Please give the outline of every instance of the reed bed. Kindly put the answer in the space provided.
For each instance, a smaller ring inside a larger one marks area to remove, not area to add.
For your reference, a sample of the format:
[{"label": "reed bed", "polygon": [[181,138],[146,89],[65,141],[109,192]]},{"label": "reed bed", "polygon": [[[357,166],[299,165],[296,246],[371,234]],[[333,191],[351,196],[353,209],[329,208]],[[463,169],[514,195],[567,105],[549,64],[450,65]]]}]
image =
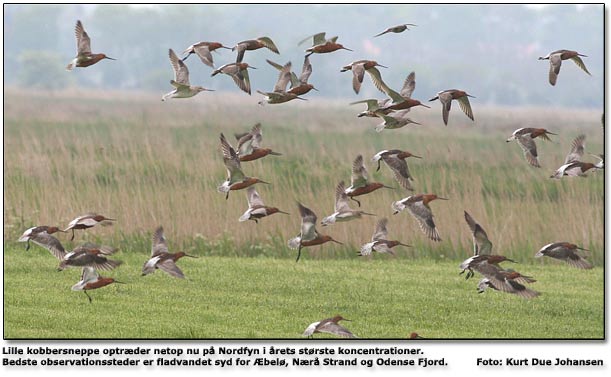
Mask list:
[{"label": "reed bed", "polygon": [[[431,103],[432,109],[414,108],[411,117],[423,125],[376,133],[373,128],[380,120],[355,117],[363,108],[344,101],[315,99],[284,104],[259,106],[257,95],[227,94],[201,95],[191,100],[161,102],[158,94],[130,92],[85,92],[33,93],[5,87],[4,140],[4,245],[12,245],[25,228],[42,224],[66,226],[71,219],[87,212],[98,212],[118,220],[114,226],[96,228],[78,233],[73,244],[60,235],[69,247],[88,240],[116,246],[127,252],[149,253],[151,235],[156,226],[164,225],[171,247],[202,255],[294,258],[295,254],[285,242],[299,232],[300,218],[294,201],[299,201],[316,212],[320,219],[333,212],[335,187],[341,179],[349,185],[352,161],[359,153],[364,156],[371,178],[397,188],[380,190],[360,198],[364,210],[378,215],[324,228],[319,225],[318,230],[344,242],[345,246],[327,245],[306,251],[306,258],[354,258],[359,246],[370,239],[377,217],[389,217],[389,236],[415,246],[398,250],[398,258],[462,259],[472,253],[471,236],[462,214],[465,209],[484,227],[495,246],[494,251],[527,263],[541,246],[554,241],[569,241],[590,249],[590,259],[600,266],[604,256],[604,172],[593,172],[586,178],[554,180],[548,177],[561,165],[573,139],[580,133],[586,134],[586,153],[603,152],[603,134],[600,124],[600,111],[551,108],[516,108],[494,107],[472,101],[476,122],[471,122],[456,107],[451,113],[448,127],[443,125],[439,103]],[[246,132],[257,122],[263,123],[263,144],[284,155],[241,164],[245,173],[272,183],[256,186],[265,203],[291,213],[276,214],[259,222],[238,223],[238,218],[247,208],[245,191],[231,192],[227,201],[216,189],[226,176],[218,143],[221,131],[235,144],[233,133]],[[435,193],[451,200],[430,203],[443,241],[436,243],[427,239],[407,211],[393,216],[390,202],[412,195],[397,185],[385,165],[377,173],[370,159],[378,150],[391,148],[406,149],[424,159],[408,159],[416,193]],[[519,127],[544,127],[557,134],[552,141],[537,140],[542,169],[530,168],[517,144],[504,142]]]}]

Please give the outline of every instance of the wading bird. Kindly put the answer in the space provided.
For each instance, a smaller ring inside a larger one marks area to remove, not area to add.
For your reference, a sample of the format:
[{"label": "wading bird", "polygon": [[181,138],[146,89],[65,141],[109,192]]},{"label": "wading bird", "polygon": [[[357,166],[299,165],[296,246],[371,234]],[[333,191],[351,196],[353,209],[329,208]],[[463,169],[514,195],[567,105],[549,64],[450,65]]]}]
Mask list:
[{"label": "wading bird", "polygon": [[332,214],[324,218],[321,223],[322,226],[332,225],[336,222],[343,222],[361,218],[363,214],[364,215],[368,215],[375,216],[375,215],[364,211],[356,210],[351,209],[349,205],[347,193],[346,195],[345,190],[345,186],[344,181],[340,181],[336,187],[335,196],[335,212]]},{"label": "wading bird", "polygon": [[408,24],[403,24],[387,28],[382,32],[373,37],[377,37],[385,34],[390,32],[395,33],[400,33],[406,30],[411,30],[407,27],[410,26],[418,26],[414,24],[406,23]]},{"label": "wading bird", "polygon": [[268,49],[277,54],[279,54],[279,50],[274,43],[269,37],[264,36],[253,40],[248,40],[237,43],[232,49],[232,51],[237,50],[237,54],[236,63],[242,62],[244,55],[245,51],[250,50],[250,51],[259,49],[264,47]]},{"label": "wading bird", "polygon": [[370,193],[380,188],[385,188],[394,189],[379,182],[369,182],[367,169],[365,168],[362,155],[358,155],[353,162],[352,167],[351,186],[346,189],[345,192],[351,199],[357,202],[360,208],[361,202],[354,197]]},{"label": "wading bird", "polygon": [[111,270],[122,264],[122,262],[108,259],[107,256],[112,254],[119,249],[108,246],[101,246],[91,243],[86,243],[65,254],[59,265],[58,270],[63,270],[70,267],[90,267],[101,270]]},{"label": "wading bird", "polygon": [[584,258],[580,253],[588,250],[568,242],[555,242],[543,246],[535,255],[537,258],[545,256],[564,261],[571,266],[582,269],[590,269],[594,266]]},{"label": "wading bird", "polygon": [[540,167],[536,145],[534,139],[540,136],[543,140],[551,141],[547,135],[558,135],[553,133],[552,133],[543,128],[521,128],[514,131],[512,135],[505,142],[509,142],[516,140],[522,150],[527,161],[531,166]]},{"label": "wading bird", "polygon": [[340,315],[337,315],[332,318],[328,318],[311,324],[304,330],[303,336],[308,337],[312,337],[314,333],[327,333],[347,338],[356,338],[356,336],[343,326],[339,325],[339,321],[351,321],[344,318]]},{"label": "wading bird", "polygon": [[66,253],[64,248],[60,241],[49,233],[42,231],[43,232],[38,232],[29,236],[29,239],[36,244],[48,250],[54,256],[61,261],[65,257]]},{"label": "wading bird", "polygon": [[411,247],[410,245],[402,243],[396,240],[387,240],[388,234],[387,228],[388,218],[381,218],[376,224],[372,238],[372,242],[367,243],[362,246],[358,255],[361,256],[366,256],[371,255],[373,251],[380,253],[387,253],[392,255],[396,255],[395,254],[392,248],[399,245],[407,247]]},{"label": "wading bird", "polygon": [[[583,177],[587,177],[586,172],[592,168],[601,169],[605,166],[602,159],[596,164],[587,162],[580,161],[584,154],[585,146],[585,135],[581,134],[572,141],[571,149],[566,157],[563,165],[554,172],[550,177],[551,178],[561,179],[563,176],[576,177],[576,176]],[[592,156],[599,158],[597,156],[593,155]]]},{"label": "wading bird", "polygon": [[393,173],[395,179],[405,190],[413,191],[410,181],[414,180],[411,174],[410,174],[406,159],[410,157],[421,159],[422,158],[409,152],[396,149],[391,150],[384,150],[379,152],[373,156],[372,161],[379,163],[376,170],[377,172],[380,168],[380,161],[384,161],[386,165],[390,168]]},{"label": "wading bird", "polygon": [[174,80],[169,81],[176,89],[162,96],[162,101],[165,101],[169,98],[187,98],[192,97],[203,91],[213,91],[215,90],[205,88],[201,86],[191,86],[189,80],[189,72],[187,67],[183,61],[179,59],[173,50],[169,48],[169,58],[174,71]]},{"label": "wading bird", "polygon": [[[289,90],[286,90],[286,93],[298,96],[306,94],[311,90],[319,91],[313,85],[308,83],[309,78],[312,72],[312,66],[310,62],[308,57],[305,56],[301,74],[298,78],[294,72],[290,71],[290,78],[291,86]],[[268,59],[267,62],[271,65],[277,69],[282,72],[285,67]]]},{"label": "wading bird", "polygon": [[89,213],[78,217],[72,220],[64,231],[72,230],[72,234],[71,241],[74,240],[74,230],[80,230],[87,229],[95,226],[98,224],[105,226],[112,225],[112,221],[117,221],[114,219],[108,218],[102,215],[94,213]]},{"label": "wading bird", "polygon": [[474,275],[474,270],[477,271],[481,266],[486,265],[493,265],[500,268],[499,264],[506,261],[516,263],[515,261],[504,256],[500,255],[480,254],[476,254],[462,262],[459,267],[462,271],[458,274],[461,275],[467,271],[465,278],[467,280]]},{"label": "wading bird", "polygon": [[91,267],[84,267],[81,276],[81,280],[74,285],[70,288],[74,291],[83,291],[86,295],[90,303],[92,303],[92,297],[86,292],[89,290],[98,289],[113,283],[126,284],[111,278],[101,277],[97,271],[97,270]]},{"label": "wading bird", "polygon": [[290,101],[294,99],[307,100],[293,93],[287,93],[286,90],[287,86],[291,79],[291,62],[287,62],[282,68],[280,72],[279,77],[274,87],[273,92],[264,92],[257,90],[258,93],[265,96],[263,100],[258,102],[260,105],[264,105],[265,103],[272,104],[277,104],[286,102]]},{"label": "wading bird", "polygon": [[340,49],[344,49],[349,51],[353,51],[336,42],[338,38],[337,36],[329,39],[325,39],[325,32],[321,32],[306,38],[297,44],[300,45],[312,38],[313,45],[304,51],[307,52],[306,57],[309,57],[311,54],[316,53],[318,54],[329,53],[336,51]]},{"label": "wading bird", "polygon": [[553,87],[556,83],[557,79],[560,69],[563,60],[571,59],[576,65],[589,75],[591,75],[588,71],[585,65],[580,57],[588,57],[575,51],[567,50],[558,50],[548,54],[544,57],[539,57],[539,60],[549,60],[550,66],[548,78],[549,78],[549,82]]},{"label": "wading bird", "polygon": [[387,68],[387,67],[380,64],[375,61],[369,60],[359,60],[342,67],[341,72],[351,70],[353,74],[353,78],[352,83],[354,92],[358,95],[366,71],[369,75],[376,88],[386,94],[388,88],[381,78],[381,74],[377,68],[377,66]]},{"label": "wading bird", "polygon": [[287,212],[282,211],[275,207],[271,207],[265,206],[254,186],[252,186],[247,188],[247,194],[248,208],[244,214],[239,218],[239,222],[243,222],[248,220],[252,220],[258,223],[258,220],[264,217],[269,216],[275,213],[279,213],[288,214]]},{"label": "wading bird", "polygon": [[479,254],[471,257],[461,263],[460,267],[462,270],[461,274],[468,270],[466,279],[474,275],[474,269],[485,277],[478,282],[478,292],[483,293],[485,289],[490,288],[500,291],[517,295],[527,299],[533,298],[539,295],[540,293],[525,287],[524,284],[536,282],[532,277],[523,275],[513,270],[505,270],[498,265],[505,261],[516,262],[501,255],[489,255]]},{"label": "wading bird", "polygon": [[298,254],[296,259],[296,263],[300,259],[301,249],[305,247],[320,245],[330,241],[342,245],[342,243],[327,235],[322,235],[317,232],[315,227],[316,225],[317,217],[313,211],[297,202],[301,218],[301,230],[299,235],[289,240],[288,243],[289,248],[294,249],[298,249]]},{"label": "wading bird", "polygon": [[433,219],[433,215],[428,203],[435,199],[448,200],[448,199],[440,197],[434,194],[421,194],[417,195],[413,195],[392,203],[393,214],[396,214],[407,208],[412,216],[417,220],[422,231],[428,238],[434,241],[441,241],[441,237],[440,237]]},{"label": "wading bird", "polygon": [[240,164],[240,160],[236,152],[227,141],[224,135],[221,132],[220,136],[221,148],[223,156],[223,160],[227,170],[228,179],[216,188],[219,193],[225,193],[228,200],[230,190],[238,190],[246,188],[254,184],[259,183],[268,184],[268,183],[257,178],[244,176]]},{"label": "wading bird", "polygon": [[261,148],[262,136],[261,124],[257,123],[252,128],[250,132],[242,135],[238,138],[237,153],[241,162],[248,161],[252,161],[269,155],[280,156],[282,153],[275,152],[268,148]]},{"label": "wading bird", "polygon": [[183,63],[191,54],[196,54],[204,64],[214,69],[214,65],[213,58],[211,52],[216,50],[220,48],[231,49],[230,47],[227,47],[218,42],[199,42],[192,45],[183,51],[183,54],[188,54],[182,59]]},{"label": "wading bird", "polygon": [[26,251],[30,250],[30,245],[29,241],[33,238],[40,234],[50,235],[57,232],[67,232],[54,226],[35,226],[37,227],[32,227],[28,229],[22,234],[18,240],[18,242],[26,242]]},{"label": "wading bird", "polygon": [[237,86],[243,91],[251,95],[251,88],[248,70],[248,68],[255,69],[257,68],[251,66],[247,63],[229,63],[220,67],[212,72],[211,77],[213,77],[218,74],[221,73],[225,74],[231,77]]},{"label": "wading bird", "polygon": [[185,278],[184,274],[176,264],[179,259],[183,257],[198,258],[195,256],[189,255],[183,252],[171,253],[169,251],[166,238],[164,236],[164,231],[162,226],[159,226],[153,234],[151,256],[144,264],[142,270],[142,276],[143,276],[153,273],[157,268],[177,278]]},{"label": "wading bird", "polygon": [[451,104],[452,100],[457,100],[460,108],[472,121],[474,121],[474,117],[468,97],[476,98],[464,91],[455,89],[451,89],[449,90],[441,91],[436,94],[438,95],[428,101],[434,101],[438,99],[442,104],[442,117],[445,125],[447,126],[448,122],[449,112],[451,108]]},{"label": "wading bird", "polygon": [[83,26],[80,20],[77,20],[75,28],[75,33],[77,45],[77,56],[67,65],[66,70],[70,71],[77,67],[87,67],[97,63],[98,62],[103,59],[116,60],[107,56],[103,53],[95,54],[91,53],[90,39]]},{"label": "wading bird", "polygon": [[415,72],[411,72],[407,77],[401,90],[399,93],[393,90],[388,87],[384,87],[387,95],[391,98],[393,102],[384,106],[379,109],[383,111],[390,110],[398,111],[396,110],[406,110],[410,109],[415,106],[422,106],[430,109],[430,106],[424,104],[417,100],[411,98],[416,85],[415,78]]}]

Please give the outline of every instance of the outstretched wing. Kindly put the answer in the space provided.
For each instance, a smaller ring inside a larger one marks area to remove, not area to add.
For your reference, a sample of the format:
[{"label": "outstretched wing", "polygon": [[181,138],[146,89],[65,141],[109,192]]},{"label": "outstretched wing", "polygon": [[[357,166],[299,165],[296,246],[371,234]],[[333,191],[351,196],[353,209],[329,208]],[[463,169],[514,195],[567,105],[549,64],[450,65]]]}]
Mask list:
[{"label": "outstretched wing", "polygon": [[549,81],[551,85],[555,85],[557,80],[557,77],[559,73],[562,62],[560,54],[552,54],[549,59],[550,64],[549,75]]},{"label": "outstretched wing", "polygon": [[590,75],[591,75],[587,69],[584,63],[580,57],[579,56],[575,56],[570,59],[575,63],[575,64],[585,72]]},{"label": "outstretched wing", "polygon": [[474,118],[471,106],[469,101],[468,96],[465,95],[457,99],[459,106],[464,113],[472,120],[474,121]]},{"label": "outstretched wing", "polygon": [[336,187],[335,196],[335,212],[346,212],[352,210],[349,205],[347,193],[346,195],[345,190],[345,186],[344,181],[340,181]]},{"label": "outstretched wing", "polygon": [[530,136],[526,135],[516,135],[516,139],[523,151],[524,155],[526,159],[530,165],[536,167],[540,167],[537,157],[538,158],[536,145],[534,141]]},{"label": "outstretched wing", "polygon": [[183,61],[179,59],[173,50],[169,48],[169,58],[174,71],[175,77],[174,81],[180,84],[190,86],[189,79],[189,73],[188,69]]},{"label": "outstretched wing", "polygon": [[387,218],[383,218],[377,221],[372,238],[372,241],[383,240],[387,239],[387,232],[388,234],[387,227],[388,220]]},{"label": "outstretched wing", "polygon": [[244,175],[241,170],[240,161],[238,156],[234,149],[230,146],[225,137],[221,132],[220,136],[222,155],[223,153],[223,160],[228,172],[228,176],[231,180],[233,182],[239,181],[244,179]]},{"label": "outstretched wing", "polygon": [[91,54],[90,39],[83,26],[80,20],[77,21],[75,28],[75,33],[77,45],[77,55],[84,54]]},{"label": "outstretched wing", "polygon": [[422,231],[427,235],[427,237],[434,241],[441,241],[441,238],[436,228],[436,226],[433,220],[433,216],[432,212],[428,206],[424,205],[422,201],[410,201],[408,200],[406,204],[408,209],[413,216],[418,222]]},{"label": "outstretched wing", "polygon": [[411,98],[412,93],[415,89],[416,84],[415,77],[415,72],[411,72],[407,77],[404,82],[403,88],[402,89],[400,93],[402,97],[407,98]]},{"label": "outstretched wing", "polygon": [[384,155],[382,158],[387,165],[392,171],[395,179],[401,186],[407,190],[412,191],[414,190],[410,182],[411,175],[410,175],[407,163],[404,159],[400,159],[395,156],[391,155]]},{"label": "outstretched wing", "polygon": [[569,154],[565,157],[564,165],[572,162],[580,161],[584,154],[585,144],[585,135],[581,134],[573,140]]},{"label": "outstretched wing", "polygon": [[281,70],[277,81],[274,87],[273,91],[276,92],[285,92],[287,86],[290,81],[291,77],[290,73],[292,65],[290,61],[283,66]]},{"label": "outstretched wing", "polygon": [[467,223],[472,232],[474,245],[474,255],[479,255],[481,254],[486,255],[490,255],[492,250],[492,244],[489,240],[487,235],[483,228],[478,224],[475,221],[470,215],[470,214],[464,211],[464,216]]},{"label": "outstretched wing", "polygon": [[264,204],[260,196],[253,185],[247,188],[247,197],[249,208],[260,207],[264,206]]},{"label": "outstretched wing", "polygon": [[306,56],[303,63],[302,72],[299,78],[299,80],[302,84],[306,84],[312,72],[312,66],[309,60],[309,57]]},{"label": "outstretched wing", "polygon": [[169,253],[166,237],[165,239],[164,235],[164,231],[162,226],[159,226],[153,234],[152,241],[152,245],[151,256],[153,257],[162,253]]},{"label": "outstretched wing", "polygon": [[35,235],[31,238],[31,241],[40,246],[46,249],[54,255],[57,259],[62,260],[66,254],[65,250],[59,240],[53,236],[45,232],[42,232]]},{"label": "outstretched wing", "polygon": [[317,233],[315,227],[317,217],[313,211],[297,202],[302,220],[301,229],[301,241],[307,241],[315,239],[317,237]]},{"label": "outstretched wing", "polygon": [[174,260],[170,259],[166,259],[156,264],[158,265],[155,266],[161,270],[175,277],[179,278],[183,278],[185,277],[183,273],[180,269],[175,263]]},{"label": "outstretched wing", "polygon": [[353,162],[352,169],[351,184],[353,188],[363,187],[363,186],[367,185],[368,179],[367,171],[363,163],[363,159],[362,155],[358,155]]}]

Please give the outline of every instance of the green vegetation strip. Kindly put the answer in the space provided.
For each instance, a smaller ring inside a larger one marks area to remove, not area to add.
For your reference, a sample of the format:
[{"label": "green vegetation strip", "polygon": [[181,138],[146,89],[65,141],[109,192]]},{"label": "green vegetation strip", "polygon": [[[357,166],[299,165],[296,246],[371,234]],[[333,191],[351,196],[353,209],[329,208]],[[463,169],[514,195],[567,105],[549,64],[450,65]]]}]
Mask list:
[{"label": "green vegetation strip", "polygon": [[[560,263],[538,265],[527,263],[508,266],[537,279],[530,287],[542,293],[540,297],[530,300],[489,290],[482,294],[476,292],[479,275],[467,281],[460,275],[457,262],[425,259],[409,260],[376,255],[372,258],[324,259],[327,248],[308,249],[298,264],[291,258],[235,258],[208,256],[208,250],[202,250],[198,259],[183,259],[178,262],[188,279],[175,279],[160,271],[145,277],[140,276],[140,268],[149,255],[144,252],[119,251],[113,258],[125,261],[118,269],[100,274],[128,284],[115,284],[90,292],[93,299],[91,305],[83,293],[69,290],[80,278],[80,269],[56,270],[57,260],[35,245],[27,252],[21,247],[4,247],[4,338],[300,338],[303,331],[310,323],[339,314],[353,321],[343,324],[361,338],[407,338],[413,330],[426,338],[552,338],[603,339],[603,270],[598,267],[592,270],[577,270]],[[328,338],[323,334],[316,334],[316,338]]]}]

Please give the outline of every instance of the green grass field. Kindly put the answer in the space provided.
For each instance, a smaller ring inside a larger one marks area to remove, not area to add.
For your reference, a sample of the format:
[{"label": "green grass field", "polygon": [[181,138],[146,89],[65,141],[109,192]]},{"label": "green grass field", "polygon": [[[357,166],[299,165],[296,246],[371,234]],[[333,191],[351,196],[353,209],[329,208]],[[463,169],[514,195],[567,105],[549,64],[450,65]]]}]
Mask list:
[{"label": "green grass field", "polygon": [[[251,338],[296,338],[309,323],[340,313],[354,322],[346,324],[360,337],[403,338],[414,330],[429,338],[599,338],[603,337],[604,172],[593,172],[586,178],[554,180],[548,178],[562,163],[574,137],[586,133],[586,153],[603,152],[600,111],[550,108],[501,108],[472,103],[476,121],[472,122],[456,108],[445,128],[438,103],[431,109],[414,109],[411,117],[424,125],[376,133],[373,129],[378,120],[355,118],[362,108],[345,102],[313,100],[276,106],[256,106],[258,98],[235,94],[202,95],[190,100],[161,103],[159,96],[143,93],[28,93],[8,87],[5,91],[4,136],[4,336],[11,338]],[[335,186],[341,179],[349,183],[351,164],[357,154],[363,154],[371,178],[397,188],[362,196],[362,209],[389,218],[389,237],[415,246],[399,250],[396,258],[361,259],[355,255],[360,245],[371,240],[375,216],[318,229],[345,244],[311,248],[297,265],[285,242],[299,232],[300,220],[295,203],[296,199],[315,211],[320,219],[333,212]],[[115,225],[78,232],[73,243],[62,233],[59,237],[69,251],[87,240],[120,248],[115,258],[125,262],[116,271],[101,273],[129,283],[94,291],[91,306],[83,293],[69,291],[79,279],[80,271],[55,272],[56,260],[35,245],[27,254],[15,241],[26,228],[36,225],[67,225],[75,216],[93,211],[118,219]],[[226,178],[218,138],[221,131],[233,142],[233,134],[248,131],[256,121],[263,123],[263,144],[284,155],[243,164],[244,173],[273,183],[257,188],[265,203],[291,213],[274,215],[257,223],[237,221],[247,207],[245,192],[232,192],[227,201],[215,188]],[[543,295],[531,301],[496,292],[476,293],[476,279],[466,282],[458,274],[458,264],[472,253],[471,235],[462,215],[465,209],[483,226],[494,245],[493,251],[521,262],[514,268],[539,280],[532,287]],[[381,149],[404,148],[424,158],[408,160],[417,193],[435,193],[451,200],[430,203],[443,242],[428,241],[407,211],[393,217],[390,203],[412,194],[399,189],[385,165],[378,173],[368,159]],[[179,261],[189,279],[183,282],[158,273],[141,279],[140,270],[150,251],[151,233],[162,224],[172,252],[182,250],[201,257]],[[553,261],[532,258],[544,244],[567,240],[590,250],[588,259],[598,267],[584,272]],[[557,134],[551,142],[537,141],[542,169],[528,167],[519,146],[504,140],[519,127],[544,127]],[[80,322],[95,315],[96,323]]]},{"label": "green grass field", "polygon": [[603,338],[603,269],[576,270],[559,263],[511,266],[539,279],[530,286],[543,294],[532,300],[488,290],[481,295],[475,290],[479,275],[465,282],[455,262],[425,259],[409,260],[376,256],[371,259],[355,258],[351,260],[324,259],[327,248],[305,253],[299,263],[290,258],[239,258],[206,256],[208,250],[202,250],[199,259],[182,259],[178,263],[188,278],[181,281],[158,271],[151,276],[140,277],[139,270],[148,256],[145,252],[121,251],[115,257],[125,263],[113,272],[102,272],[101,276],[112,276],[127,285],[115,284],[89,293],[93,299],[91,305],[84,293],[71,291],[70,287],[80,279],[80,270],[72,269],[56,272],[57,262],[45,249],[34,246],[27,252],[21,247],[5,249],[5,288],[4,337],[12,338],[300,338],[303,331],[310,323],[338,313],[351,320],[343,324],[361,338],[406,338],[413,330],[426,338]]}]

